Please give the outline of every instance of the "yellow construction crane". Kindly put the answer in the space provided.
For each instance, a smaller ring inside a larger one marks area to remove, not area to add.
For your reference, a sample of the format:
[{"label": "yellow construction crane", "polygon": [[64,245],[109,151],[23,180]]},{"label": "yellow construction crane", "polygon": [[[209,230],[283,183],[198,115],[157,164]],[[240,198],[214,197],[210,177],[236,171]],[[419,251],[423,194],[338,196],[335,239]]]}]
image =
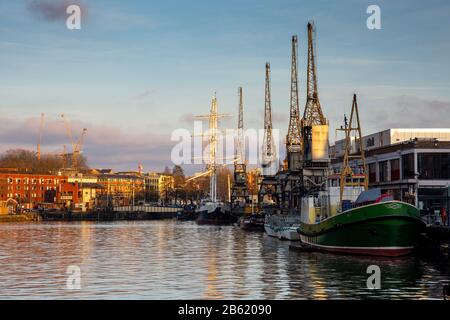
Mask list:
[{"label": "yellow construction crane", "polygon": [[72,146],[72,163],[71,163],[73,168],[77,168],[78,164],[78,158],[81,151],[81,148],[83,144],[83,140],[87,130],[86,128],[83,128],[82,132],[78,140],[78,141],[75,142],[72,135],[72,131],[69,123],[66,116],[64,114],[60,114],[61,118],[63,119],[67,134],[69,138],[69,140]]},{"label": "yellow construction crane", "polygon": [[[345,145],[343,161],[343,167],[340,176],[340,202],[342,206],[342,199],[343,201],[344,190],[346,186],[350,186],[357,187],[355,186],[363,187],[366,191],[368,188],[368,181],[366,163],[362,141],[362,137],[360,121],[356,95],[354,93],[351,112],[349,123],[342,129],[345,133]],[[361,172],[358,174],[362,175],[362,179],[358,179],[354,180],[355,173],[350,164],[351,159],[352,160],[360,161],[359,166]],[[352,138],[352,132],[355,132],[354,140],[357,145],[355,153],[352,153],[352,148],[351,144]]]},{"label": "yellow construction crane", "polygon": [[44,122],[44,113],[41,113],[40,119],[40,123],[38,135],[39,135],[37,147],[37,159],[40,160],[41,158],[41,149],[42,137]]},{"label": "yellow construction crane", "polygon": [[63,168],[66,168],[67,164],[67,154],[66,145],[63,146],[63,151],[61,155],[63,162]]}]

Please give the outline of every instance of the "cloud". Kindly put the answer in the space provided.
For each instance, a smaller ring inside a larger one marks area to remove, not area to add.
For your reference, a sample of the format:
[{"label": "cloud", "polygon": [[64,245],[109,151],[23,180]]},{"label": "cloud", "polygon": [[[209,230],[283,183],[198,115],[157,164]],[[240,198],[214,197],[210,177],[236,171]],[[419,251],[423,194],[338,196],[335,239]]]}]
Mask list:
[{"label": "cloud", "polygon": [[81,7],[84,15],[86,14],[86,6],[80,3],[80,1],[66,0],[27,0],[27,10],[33,15],[37,18],[44,21],[52,22],[57,21],[66,20],[68,16],[66,10],[69,5],[77,5]]},{"label": "cloud", "polygon": [[411,65],[414,63],[409,61],[403,60],[390,60],[362,58],[348,57],[324,57],[321,61],[322,64],[326,64],[337,65],[335,64],[344,65],[353,65],[358,66],[373,65],[377,66],[386,65]]},{"label": "cloud", "polygon": [[276,112],[272,111],[272,122],[275,123],[283,123],[287,121],[289,115],[286,113],[280,112]]},{"label": "cloud", "polygon": [[400,127],[415,128],[444,128],[448,127],[448,120],[450,117],[450,101],[427,99],[420,98],[416,96],[408,95],[402,95],[386,99],[384,108],[376,110],[373,110],[372,117],[374,124],[382,125],[383,129]]},{"label": "cloud", "polygon": [[[125,132],[112,126],[100,125],[78,121],[70,121],[71,129],[74,140],[78,140],[83,128],[88,129],[82,150],[91,167],[112,168],[116,170],[135,170],[138,164],[143,164],[146,171],[161,170],[167,165],[173,166],[170,158],[172,146],[176,143],[169,140],[171,135],[158,134],[150,132],[137,133]],[[36,149],[38,138],[39,118],[29,118],[22,120],[18,120],[11,118],[0,117],[0,121],[5,124],[0,128],[0,153],[12,148]],[[42,139],[42,149],[44,153],[60,154],[63,150],[63,146],[67,145],[67,152],[71,152],[72,148],[63,123],[60,119],[46,119]]]},{"label": "cloud", "polygon": [[[286,112],[273,111],[273,105],[272,108],[272,123],[274,126],[279,125],[286,125],[286,127],[289,123],[289,114]],[[264,109],[260,109],[258,113],[260,114],[258,121],[258,128],[264,128]],[[300,110],[300,114],[302,114],[302,110]]]},{"label": "cloud", "polygon": [[199,120],[193,113],[186,113],[181,115],[179,120],[183,123],[192,124],[194,121]]},{"label": "cloud", "polygon": [[133,99],[142,99],[150,96],[156,93],[156,90],[145,90],[145,91],[133,97]]}]

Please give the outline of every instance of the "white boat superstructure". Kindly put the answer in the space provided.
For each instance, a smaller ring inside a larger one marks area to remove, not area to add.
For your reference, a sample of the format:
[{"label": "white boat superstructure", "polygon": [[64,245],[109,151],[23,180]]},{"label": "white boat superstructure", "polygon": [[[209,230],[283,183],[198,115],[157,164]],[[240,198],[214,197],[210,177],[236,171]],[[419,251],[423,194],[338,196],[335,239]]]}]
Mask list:
[{"label": "white boat superstructure", "polygon": [[298,214],[274,214],[272,215],[267,215],[265,218],[265,225],[264,223],[265,232],[270,236],[279,238],[281,240],[300,241],[300,235],[297,230],[300,226],[300,220],[301,216]]},{"label": "white boat superstructure", "polygon": [[205,201],[200,204],[200,205],[195,211],[198,213],[206,212],[207,213],[211,213],[215,212],[218,208],[222,208],[224,204],[218,201],[212,202],[214,201]]}]

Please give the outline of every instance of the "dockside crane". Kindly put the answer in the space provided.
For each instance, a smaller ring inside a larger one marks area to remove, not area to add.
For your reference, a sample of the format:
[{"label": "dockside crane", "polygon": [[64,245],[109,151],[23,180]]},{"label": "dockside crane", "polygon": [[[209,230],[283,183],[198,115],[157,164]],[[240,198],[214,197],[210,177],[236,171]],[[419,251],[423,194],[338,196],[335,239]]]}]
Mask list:
[{"label": "dockside crane", "polygon": [[298,42],[297,37],[295,34],[292,38],[292,47],[291,70],[291,79],[290,102],[290,118],[288,130],[286,138],[286,149],[288,166],[288,170],[292,171],[296,171],[300,170],[301,155],[302,149],[302,138],[300,125],[299,106],[298,80],[297,61],[297,50]]},{"label": "dockside crane", "polygon": [[271,99],[270,74],[270,63],[267,61],[265,71],[265,94],[264,117],[264,134],[261,159],[262,173],[263,178],[258,193],[258,202],[261,203],[267,202],[278,203],[276,175],[278,171],[278,163],[275,146],[273,138],[272,110]]},{"label": "dockside crane", "polygon": [[234,181],[230,197],[230,202],[235,203],[243,204],[247,203],[249,199],[248,194],[247,177],[245,155],[244,125],[243,122],[243,92],[242,87],[238,87],[238,92],[239,101],[238,108],[238,129],[237,134],[235,151],[234,168]]},{"label": "dockside crane", "polygon": [[292,35],[291,58],[291,76],[290,99],[290,112],[289,125],[286,137],[286,164],[284,169],[285,173],[279,176],[279,181],[281,188],[279,189],[282,207],[291,211],[299,207],[300,203],[300,194],[302,178],[301,174],[302,164],[303,145],[300,121],[299,100],[298,84],[297,55],[298,40],[296,35]]},{"label": "dockside crane", "polygon": [[308,52],[307,75],[307,99],[303,117],[302,122],[302,128],[309,127],[316,125],[326,125],[327,121],[323,114],[319,99],[318,93],[317,78],[317,71],[315,51],[314,45],[315,43],[315,28],[313,23],[309,22],[307,26],[308,40]]},{"label": "dockside crane", "polygon": [[302,120],[301,125],[303,144],[302,171],[303,178],[302,189],[302,193],[309,194],[314,193],[325,188],[330,169],[329,148],[329,129],[328,122],[323,113],[319,99],[317,77],[317,71],[315,47],[315,27],[312,21],[307,24],[308,44],[307,79],[307,92],[306,103]]},{"label": "dockside crane", "polygon": [[264,176],[273,176],[277,173],[278,169],[277,167],[278,165],[274,141],[273,140],[272,108],[271,101],[270,73],[270,64],[271,63],[267,62],[265,72],[265,95],[264,118],[264,133],[262,155],[262,167]]}]

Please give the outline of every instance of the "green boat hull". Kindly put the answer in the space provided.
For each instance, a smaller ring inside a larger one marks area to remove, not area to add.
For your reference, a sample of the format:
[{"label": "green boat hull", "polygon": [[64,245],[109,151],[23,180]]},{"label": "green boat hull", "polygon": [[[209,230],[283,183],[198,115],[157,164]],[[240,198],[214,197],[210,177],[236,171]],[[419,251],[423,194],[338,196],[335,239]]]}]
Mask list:
[{"label": "green boat hull", "polygon": [[399,201],[388,201],[354,208],[314,224],[301,223],[299,231],[302,242],[320,250],[343,253],[360,254],[384,256],[402,256],[412,252],[420,234],[423,230],[425,225],[420,218],[419,210],[413,206]]}]

